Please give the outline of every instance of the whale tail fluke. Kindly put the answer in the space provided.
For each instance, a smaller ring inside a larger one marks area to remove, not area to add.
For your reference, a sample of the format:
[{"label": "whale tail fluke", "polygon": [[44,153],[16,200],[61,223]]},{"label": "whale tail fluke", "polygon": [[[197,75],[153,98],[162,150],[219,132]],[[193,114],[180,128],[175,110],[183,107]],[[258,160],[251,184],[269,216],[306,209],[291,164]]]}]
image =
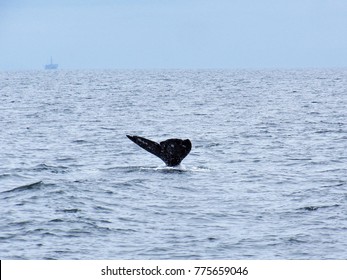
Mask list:
[{"label": "whale tail fluke", "polygon": [[184,140],[180,139],[170,139],[157,143],[148,139],[142,137],[126,135],[129,139],[142,148],[158,157],[165,162],[166,166],[175,166],[179,165],[184,158],[188,155],[192,147],[191,142],[189,139]]},{"label": "whale tail fluke", "polygon": [[158,157],[160,157],[161,153],[161,148],[159,144],[155,142],[142,137],[137,136],[133,136],[127,135],[128,138],[132,141],[138,145],[142,148]]}]

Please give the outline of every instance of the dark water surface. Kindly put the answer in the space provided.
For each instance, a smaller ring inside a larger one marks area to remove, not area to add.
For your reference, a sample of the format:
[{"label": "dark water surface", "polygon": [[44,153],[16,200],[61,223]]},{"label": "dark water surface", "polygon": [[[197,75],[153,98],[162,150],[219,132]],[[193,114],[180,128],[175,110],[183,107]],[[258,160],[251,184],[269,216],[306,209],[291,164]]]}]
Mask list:
[{"label": "dark water surface", "polygon": [[[0,72],[0,259],[347,259],[347,70],[332,70],[196,71],[88,71]],[[159,141],[169,138],[190,138],[194,148],[179,168],[167,168],[159,159],[136,146],[126,138],[125,134],[135,134]]]}]

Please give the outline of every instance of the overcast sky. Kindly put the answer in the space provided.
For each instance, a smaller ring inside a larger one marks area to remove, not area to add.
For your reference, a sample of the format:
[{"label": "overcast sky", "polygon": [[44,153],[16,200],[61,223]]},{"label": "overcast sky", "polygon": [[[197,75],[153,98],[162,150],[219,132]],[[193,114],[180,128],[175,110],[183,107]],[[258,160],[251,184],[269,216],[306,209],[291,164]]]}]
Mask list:
[{"label": "overcast sky", "polygon": [[49,62],[50,56],[59,64],[61,69],[113,69],[136,68],[283,68],[308,67],[347,67],[347,0],[157,0],[0,0],[0,70],[43,69],[43,65]]}]

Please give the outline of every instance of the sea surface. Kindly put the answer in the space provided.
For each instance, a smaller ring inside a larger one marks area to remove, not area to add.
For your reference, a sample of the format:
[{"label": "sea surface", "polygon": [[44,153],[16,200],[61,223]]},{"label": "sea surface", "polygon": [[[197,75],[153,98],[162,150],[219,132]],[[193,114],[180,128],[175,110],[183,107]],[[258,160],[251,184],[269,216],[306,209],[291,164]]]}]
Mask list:
[{"label": "sea surface", "polygon": [[[294,69],[290,70],[186,70],[50,71],[0,72],[0,259],[347,259],[347,69]],[[142,136],[158,142],[171,138],[191,139],[193,147],[191,152],[183,161],[180,167],[169,168],[158,158],[142,149],[127,139],[126,134]]]}]

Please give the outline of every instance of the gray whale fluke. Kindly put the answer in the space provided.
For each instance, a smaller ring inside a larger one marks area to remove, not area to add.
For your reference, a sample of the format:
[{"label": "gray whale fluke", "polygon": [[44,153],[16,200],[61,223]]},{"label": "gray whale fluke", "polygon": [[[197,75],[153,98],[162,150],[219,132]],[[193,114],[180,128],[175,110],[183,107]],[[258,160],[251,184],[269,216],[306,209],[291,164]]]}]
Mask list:
[{"label": "gray whale fluke", "polygon": [[129,139],[142,148],[158,157],[165,162],[166,165],[171,167],[179,165],[184,158],[188,155],[191,149],[192,145],[189,139],[184,140],[180,139],[170,139],[157,143],[142,137],[126,135]]}]

